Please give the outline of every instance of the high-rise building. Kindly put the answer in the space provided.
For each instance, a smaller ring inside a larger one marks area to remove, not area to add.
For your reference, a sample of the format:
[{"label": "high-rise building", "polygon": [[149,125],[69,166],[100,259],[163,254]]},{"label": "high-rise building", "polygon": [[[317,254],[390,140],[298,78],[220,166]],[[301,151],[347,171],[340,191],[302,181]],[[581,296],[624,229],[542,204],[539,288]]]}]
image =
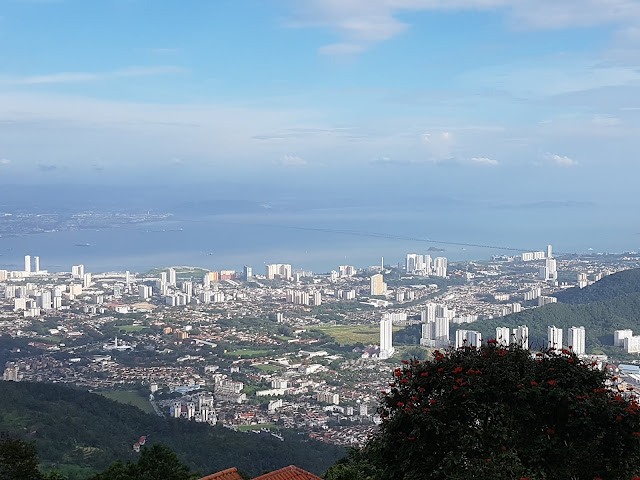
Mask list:
[{"label": "high-rise building", "polygon": [[386,359],[392,357],[395,351],[392,344],[392,333],[393,323],[391,315],[387,314],[384,314],[380,322],[380,350],[379,359]]},{"label": "high-rise building", "polygon": [[193,292],[193,283],[190,281],[184,281],[182,284],[182,291],[188,296],[192,296]]},{"label": "high-rise building", "polygon": [[514,329],[513,330],[513,334],[512,339],[515,344],[524,349],[528,349],[529,347],[528,341],[529,333],[528,327],[525,325],[521,325]]},{"label": "high-rise building", "polygon": [[288,280],[292,279],[292,268],[290,264],[266,264],[265,267],[266,279],[274,279],[278,278]]},{"label": "high-rise building", "polygon": [[40,271],[40,260],[39,256],[34,256],[34,263],[35,273],[39,273]]},{"label": "high-rise building", "polygon": [[211,280],[210,279],[209,273],[206,273],[203,277],[203,286],[206,290],[207,289],[210,287]]},{"label": "high-rise building", "polygon": [[437,305],[434,303],[429,303],[425,305],[425,309],[421,312],[421,322],[425,323],[430,322],[435,322],[436,317]]},{"label": "high-rise building", "polygon": [[550,243],[547,247],[547,258],[549,259],[553,257],[552,252],[552,246]]},{"label": "high-rise building", "polygon": [[152,295],[152,288],[149,286],[143,285],[139,285],[139,295],[140,299],[145,300],[149,299]]},{"label": "high-rise building", "polygon": [[449,346],[449,333],[450,321],[449,317],[437,317],[432,321],[428,321],[422,325],[422,332],[421,345],[430,347],[445,348]]},{"label": "high-rise building", "polygon": [[340,265],[339,268],[339,276],[342,277],[351,277],[355,275],[356,271],[356,270],[353,266],[349,265]]},{"label": "high-rise building", "polygon": [[51,305],[52,301],[51,297],[51,293],[49,290],[45,290],[40,293],[37,298],[37,306],[43,309],[47,310],[51,309]]},{"label": "high-rise building", "polygon": [[553,258],[547,258],[545,262],[545,267],[540,267],[539,276],[541,280],[549,282],[557,282],[557,261]]},{"label": "high-rise building", "polygon": [[88,288],[91,286],[92,282],[92,277],[91,273],[85,273],[83,276],[83,288]]},{"label": "high-rise building", "polygon": [[626,330],[618,330],[614,331],[614,345],[618,347],[623,347],[624,345],[624,340],[625,338],[629,338],[633,336],[633,331],[629,329],[624,329]]},{"label": "high-rise building", "polygon": [[437,277],[443,277],[443,278],[447,276],[447,257],[436,257],[434,260],[434,268],[433,275]]},{"label": "high-rise building", "polygon": [[581,355],[585,353],[585,329],[583,326],[579,327],[572,326],[568,332],[568,345],[571,350],[577,355]]},{"label": "high-rise building", "polygon": [[169,285],[174,286],[176,286],[176,270],[173,268],[169,268],[168,271],[168,275],[169,279],[168,281]]},{"label": "high-rise building", "polygon": [[370,295],[377,296],[384,295],[386,290],[386,285],[382,274],[376,274],[370,277]]},{"label": "high-rise building", "polygon": [[548,326],[548,331],[547,348],[554,350],[561,350],[562,348],[563,332],[561,328],[557,328],[554,326]]},{"label": "high-rise building", "polygon": [[72,266],[72,277],[76,279],[82,279],[84,275],[84,265],[80,264],[82,265],[76,265]]},{"label": "high-rise building", "polygon": [[456,330],[456,342],[455,346],[458,348],[465,346],[469,347],[480,348],[482,344],[482,337],[480,332],[468,330]]},{"label": "high-rise building", "polygon": [[511,329],[508,327],[496,327],[496,335],[495,339],[496,339],[498,345],[504,346],[508,346],[511,342]]},{"label": "high-rise building", "polygon": [[25,255],[24,258],[24,270],[27,274],[31,272],[31,256],[29,255]]},{"label": "high-rise building", "polygon": [[253,275],[252,272],[252,268],[251,266],[247,266],[245,265],[243,269],[243,278],[245,281],[249,281],[251,280]]}]

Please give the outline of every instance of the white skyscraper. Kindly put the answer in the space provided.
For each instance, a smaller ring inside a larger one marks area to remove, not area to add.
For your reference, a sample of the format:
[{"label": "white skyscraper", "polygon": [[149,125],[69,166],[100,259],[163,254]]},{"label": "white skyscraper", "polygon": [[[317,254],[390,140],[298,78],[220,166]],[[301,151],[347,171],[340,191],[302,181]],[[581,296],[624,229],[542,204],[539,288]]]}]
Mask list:
[{"label": "white skyscraper", "polygon": [[511,329],[508,327],[496,327],[496,336],[495,338],[498,344],[502,346],[508,346],[511,341]]},{"label": "white skyscraper", "polygon": [[31,256],[29,255],[25,255],[24,258],[24,270],[26,273],[30,273],[31,271]]},{"label": "white skyscraper", "polygon": [[425,305],[425,309],[421,312],[421,322],[425,323],[430,322],[435,322],[436,317],[437,305],[434,303],[429,303]]},{"label": "white skyscraper", "polygon": [[434,260],[434,268],[433,275],[439,277],[446,277],[447,275],[447,258],[445,257],[436,257]]},{"label": "white skyscraper", "polygon": [[83,288],[87,288],[91,286],[92,282],[92,278],[91,273],[85,273],[83,276]]},{"label": "white skyscraper", "polygon": [[169,280],[168,281],[169,285],[174,286],[176,286],[176,270],[173,268],[169,268],[168,271]]},{"label": "white skyscraper", "polygon": [[34,259],[35,274],[40,272],[40,260],[39,256],[35,256]]},{"label": "white skyscraper", "polygon": [[210,286],[210,277],[208,273],[206,273],[203,278],[203,287],[205,288],[209,288]]},{"label": "white skyscraper", "polygon": [[392,330],[393,324],[391,315],[384,314],[380,322],[380,350],[379,359],[386,359],[392,357],[395,351],[392,345]]},{"label": "white skyscraper", "polygon": [[424,257],[424,262],[425,274],[426,276],[430,276],[432,272],[432,260],[430,255],[426,254]]},{"label": "white skyscraper", "polygon": [[527,325],[521,325],[514,329],[513,330],[513,335],[512,339],[515,344],[524,349],[528,349],[529,347],[528,343],[529,331]]},{"label": "white skyscraper", "polygon": [[618,330],[614,331],[614,345],[618,347],[623,347],[624,345],[624,339],[627,338],[631,338],[633,335],[633,331],[629,329],[624,329],[626,330]]},{"label": "white skyscraper", "polygon": [[582,325],[581,327],[571,327],[568,332],[568,345],[575,354],[580,355],[585,354],[585,329]]},{"label": "white skyscraper", "polygon": [[553,257],[552,252],[552,245],[549,244],[547,247],[547,258],[551,258]]},{"label": "white skyscraper", "polygon": [[457,349],[458,348],[465,346],[477,348],[480,348],[482,343],[482,337],[480,332],[467,330],[456,330],[456,341],[455,345]]},{"label": "white skyscraper", "polygon": [[561,328],[557,328],[554,326],[548,326],[548,333],[547,348],[555,350],[562,350],[562,342],[563,332]]},{"label": "white skyscraper", "polygon": [[544,281],[548,281],[555,282],[557,281],[557,261],[553,258],[547,258],[545,262],[545,266],[540,268],[540,279]]},{"label": "white skyscraper", "polygon": [[422,332],[421,345],[430,347],[443,348],[449,346],[449,317],[437,317],[432,321],[428,321],[422,325]]},{"label": "white skyscraper", "polygon": [[84,276],[84,265],[80,264],[82,265],[76,265],[72,266],[72,277],[76,279],[82,279]]}]

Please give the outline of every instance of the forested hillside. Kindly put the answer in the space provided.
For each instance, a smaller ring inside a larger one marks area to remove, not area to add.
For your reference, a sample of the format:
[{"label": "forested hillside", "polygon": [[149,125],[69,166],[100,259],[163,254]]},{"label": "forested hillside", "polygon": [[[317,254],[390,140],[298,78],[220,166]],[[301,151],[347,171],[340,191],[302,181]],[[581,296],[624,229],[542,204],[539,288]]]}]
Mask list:
[{"label": "forested hillside", "polygon": [[473,328],[482,332],[484,338],[495,338],[495,328],[499,326],[514,328],[520,325],[527,325],[529,329],[531,347],[544,347],[547,334],[547,326],[552,325],[565,329],[575,326],[585,326],[587,350],[613,344],[613,330],[629,328],[640,335],[640,268],[620,272],[606,277],[585,289],[572,288],[557,294],[558,303],[490,320],[482,320],[473,324]]},{"label": "forested hillside", "polygon": [[295,433],[284,433],[284,443],[268,435],[233,432],[223,428],[146,414],[134,407],[117,403],[98,395],[59,385],[32,383],[1,382],[0,387],[0,431],[16,434],[28,441],[35,441],[39,456],[46,468],[56,468],[74,480],[87,478],[91,474],[105,469],[115,460],[136,460],[136,454],[132,450],[132,444],[145,434],[149,443],[161,442],[176,452],[181,461],[205,475],[234,466],[253,475],[294,464],[320,475],[346,452],[342,448],[307,439]]}]

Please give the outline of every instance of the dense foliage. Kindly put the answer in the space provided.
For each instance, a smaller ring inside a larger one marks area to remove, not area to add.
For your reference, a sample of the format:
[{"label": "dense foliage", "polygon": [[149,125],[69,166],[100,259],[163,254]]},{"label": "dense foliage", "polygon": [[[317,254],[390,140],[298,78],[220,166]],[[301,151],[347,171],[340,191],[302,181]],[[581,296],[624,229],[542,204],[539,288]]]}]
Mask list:
[{"label": "dense foliage", "polygon": [[345,453],[342,448],[307,439],[293,432],[284,432],[284,443],[270,436],[236,432],[220,427],[145,414],[135,407],[114,402],[99,395],[51,384],[3,382],[0,391],[0,430],[20,435],[28,442],[34,442],[45,468],[55,468],[72,479],[85,479],[107,468],[114,461],[136,461],[139,455],[133,452],[132,445],[144,434],[151,443],[160,442],[175,451],[181,461],[205,475],[231,467],[237,467],[254,475],[295,464],[311,472],[322,473]]},{"label": "dense foliage", "polygon": [[542,352],[533,357],[528,351],[514,347],[504,348],[492,343],[479,349],[469,348],[437,352],[431,362],[408,361],[394,372],[394,379],[388,392],[383,392],[380,413],[383,420],[382,426],[362,451],[353,451],[348,458],[330,469],[326,478],[330,480],[390,479],[413,480],[428,478],[433,480],[485,478],[510,480],[523,478],[553,480],[630,479],[640,471],[640,409],[635,396],[624,397],[607,388],[608,375],[582,362],[568,351],[562,353]]},{"label": "dense foliage", "polygon": [[39,462],[36,449],[34,445],[3,433],[0,436],[0,479],[7,480],[64,480],[56,472],[42,473],[39,468]]},{"label": "dense foliage", "polygon": [[89,480],[147,480],[151,479],[174,480],[196,480],[200,478],[200,474],[191,472],[189,467],[181,463],[175,453],[161,444],[155,444],[151,447],[144,447],[142,448],[140,457],[137,462],[128,462],[124,465],[121,461],[116,461],[103,472],[90,478]]},{"label": "dense foliage", "polygon": [[540,347],[544,347],[547,334],[547,326],[552,325],[565,329],[575,326],[584,326],[586,331],[586,342],[588,347],[595,348],[613,345],[613,330],[631,328],[635,332],[640,332],[640,269],[631,269],[613,274],[583,289],[574,288],[557,293],[559,303],[524,311],[504,317],[479,321],[473,324],[473,328],[480,331],[485,338],[495,337],[495,328],[499,326],[514,328],[523,324],[529,326],[530,344]]}]

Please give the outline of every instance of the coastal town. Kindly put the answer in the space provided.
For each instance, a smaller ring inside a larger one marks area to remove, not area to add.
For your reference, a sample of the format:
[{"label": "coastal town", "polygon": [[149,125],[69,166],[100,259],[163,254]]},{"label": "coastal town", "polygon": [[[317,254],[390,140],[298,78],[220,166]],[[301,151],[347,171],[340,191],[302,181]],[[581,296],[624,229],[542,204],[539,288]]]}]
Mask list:
[{"label": "coastal town", "polygon": [[[258,273],[249,265],[238,271],[211,271],[195,267],[166,267],[144,272],[91,272],[83,265],[72,265],[67,272],[47,271],[46,260],[26,254],[23,270],[0,270],[0,343],[4,380],[65,383],[136,405],[148,413],[274,436],[282,429],[294,429],[315,439],[340,445],[362,445],[380,422],[377,411],[379,395],[402,360],[413,358],[427,359],[435,349],[480,344],[485,340],[473,327],[476,322],[503,317],[556,302],[555,294],[571,288],[584,288],[613,273],[640,266],[640,255],[634,252],[611,255],[553,255],[551,245],[546,250],[471,262],[448,262],[445,256],[410,254],[399,264],[380,263],[363,269],[344,264],[325,274],[296,269],[290,264],[268,264]],[[578,354],[591,358],[603,368],[615,368],[618,359],[584,348],[584,330],[568,330],[568,335]],[[640,349],[631,331],[615,332],[615,342],[625,362]],[[516,331],[496,329],[496,335],[515,336],[524,348],[530,347],[529,330],[523,325]],[[563,349],[562,333],[549,327],[548,347]],[[640,374],[621,371],[621,382],[638,383]]]}]

